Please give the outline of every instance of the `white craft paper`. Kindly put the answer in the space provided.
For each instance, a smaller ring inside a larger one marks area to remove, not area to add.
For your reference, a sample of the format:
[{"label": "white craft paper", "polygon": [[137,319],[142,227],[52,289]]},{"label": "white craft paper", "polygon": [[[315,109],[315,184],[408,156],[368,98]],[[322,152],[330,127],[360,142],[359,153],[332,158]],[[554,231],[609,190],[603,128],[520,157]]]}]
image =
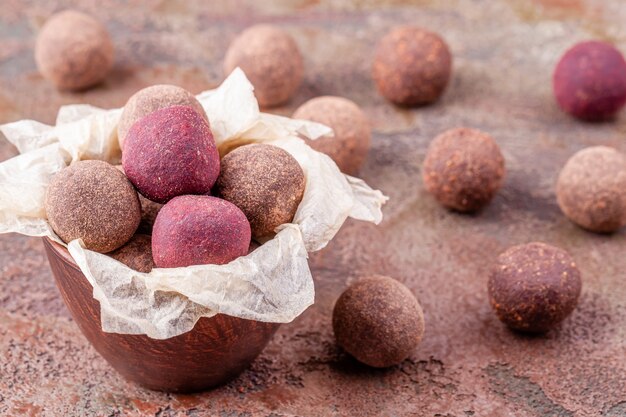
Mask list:
[{"label": "white craft paper", "polygon": [[[100,303],[103,331],[124,334],[144,334],[156,339],[165,339],[190,331],[199,319],[221,313],[246,319],[282,323],[290,322],[314,302],[314,285],[307,261],[307,253],[325,247],[348,217],[378,223],[382,220],[381,208],[387,198],[379,191],[373,190],[360,179],[343,175],[330,158],[311,149],[299,136],[315,139],[332,132],[327,127],[314,123],[261,113],[253,93],[253,88],[241,70],[236,69],[218,89],[201,93],[197,97],[207,113],[217,145],[223,151],[242,143],[262,142],[281,147],[295,157],[302,167],[306,177],[306,187],[303,199],[291,224],[282,225],[275,236],[250,254],[225,265],[201,265],[182,268],[156,269],[149,273],[140,273],[109,257],[86,249],[79,239],[67,244],[70,253],[93,287],[93,295]],[[15,232],[31,236],[47,236],[61,243],[47,222],[44,208],[45,192],[51,177],[69,164],[79,160],[98,159],[118,164],[121,155],[116,132],[121,109],[105,110],[86,105],[71,105],[60,108],[56,126],[48,126],[29,119],[0,126],[7,139],[17,147],[21,154],[0,164],[0,233]]]}]

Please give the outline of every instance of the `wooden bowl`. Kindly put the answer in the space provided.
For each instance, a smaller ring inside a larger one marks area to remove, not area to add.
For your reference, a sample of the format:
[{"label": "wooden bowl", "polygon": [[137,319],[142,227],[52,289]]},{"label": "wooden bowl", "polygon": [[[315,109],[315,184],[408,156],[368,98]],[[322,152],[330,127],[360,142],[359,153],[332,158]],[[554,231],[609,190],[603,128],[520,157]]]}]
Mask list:
[{"label": "wooden bowl", "polygon": [[72,258],[67,249],[47,238],[43,238],[45,249],[58,287],[68,308],[82,332],[98,352],[115,369],[126,378],[150,389],[171,392],[196,392],[220,385],[242,372],[262,351],[278,328],[279,324],[246,320],[221,314],[208,318],[201,318],[190,332],[165,340],[156,340],[144,335],[126,335],[102,332],[99,302],[93,298],[92,287]]}]

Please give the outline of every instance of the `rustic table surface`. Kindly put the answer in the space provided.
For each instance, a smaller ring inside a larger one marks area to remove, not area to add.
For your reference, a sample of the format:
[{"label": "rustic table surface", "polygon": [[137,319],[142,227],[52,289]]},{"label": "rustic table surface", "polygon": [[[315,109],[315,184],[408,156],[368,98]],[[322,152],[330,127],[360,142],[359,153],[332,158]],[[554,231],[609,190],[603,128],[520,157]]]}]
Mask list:
[{"label": "rustic table surface", "polygon": [[[576,41],[589,38],[609,39],[626,51],[626,6],[622,0],[385,0],[305,0],[261,2],[237,0],[220,2],[92,0],[81,1],[79,8],[102,19],[111,31],[117,48],[116,68],[104,84],[83,94],[60,93],[37,73],[33,56],[35,34],[50,13],[72,6],[72,1],[3,0],[0,5],[0,123],[26,118],[52,123],[61,104],[88,103],[108,108],[121,106],[134,91],[155,83],[174,83],[196,92],[218,85],[222,78],[221,61],[230,40],[245,27],[259,21],[279,24],[292,33],[306,56],[306,81],[290,104],[274,111],[288,115],[305,100],[323,94],[346,96],[362,106],[374,125],[373,145],[360,176],[392,198],[384,209],[385,221],[378,226],[349,221],[328,248],[311,256],[310,262],[317,288],[316,303],[292,324],[283,325],[263,354],[238,378],[222,388],[196,395],[171,395],[144,390],[120,378],[88,344],[69,315],[54,284],[40,240],[13,235],[0,235],[0,415],[15,416],[406,416],[626,416],[626,232],[603,236],[587,233],[568,222],[557,208],[553,186],[560,167],[574,152],[586,146],[604,144],[626,150],[626,113],[613,123],[583,124],[559,112],[551,93],[551,72],[559,56]],[[504,328],[491,311],[486,294],[487,272],[496,255],[510,245],[538,240],[564,247],[575,257],[583,273],[584,287],[579,307],[561,327],[540,338],[517,335]],[[346,284],[369,272],[387,274],[403,281],[418,297],[425,311],[427,327],[424,341],[411,358],[389,370],[370,370],[354,362],[334,346],[330,314],[335,300]],[[504,187],[487,210],[473,216],[453,214],[438,206],[425,192],[419,174],[428,141],[444,129],[461,125],[483,129],[498,139],[506,158],[508,171]],[[392,107],[377,94],[369,75],[373,45],[393,24],[410,23],[439,31],[454,53],[454,75],[445,96],[434,106],[410,110]],[[0,161],[13,156],[17,151],[0,140]]]}]

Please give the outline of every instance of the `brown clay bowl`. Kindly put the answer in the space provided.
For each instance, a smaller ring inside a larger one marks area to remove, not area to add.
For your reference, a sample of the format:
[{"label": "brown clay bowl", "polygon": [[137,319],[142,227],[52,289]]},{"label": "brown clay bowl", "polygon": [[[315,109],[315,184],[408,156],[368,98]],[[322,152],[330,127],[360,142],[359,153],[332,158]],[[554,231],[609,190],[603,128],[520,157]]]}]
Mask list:
[{"label": "brown clay bowl", "polygon": [[246,320],[221,314],[208,318],[201,318],[190,332],[165,340],[156,340],[143,335],[126,335],[102,332],[99,302],[93,298],[91,285],[79,269],[66,248],[47,238],[43,238],[45,249],[58,287],[68,308],[83,334],[106,361],[124,377],[149,389],[171,392],[195,392],[205,390],[222,384],[241,373],[262,351],[280,324]]}]

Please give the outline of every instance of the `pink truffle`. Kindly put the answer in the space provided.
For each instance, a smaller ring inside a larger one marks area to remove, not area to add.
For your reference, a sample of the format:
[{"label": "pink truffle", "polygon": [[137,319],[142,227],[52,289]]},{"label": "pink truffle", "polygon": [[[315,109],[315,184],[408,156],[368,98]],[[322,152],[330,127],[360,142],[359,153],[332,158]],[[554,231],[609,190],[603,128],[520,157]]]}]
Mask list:
[{"label": "pink truffle", "polygon": [[189,194],[208,194],[220,173],[220,163],[219,156],[210,127],[205,119],[191,107],[183,106],[174,106],[158,110],[137,121],[131,128],[126,136],[122,162],[125,173],[141,194],[150,200],[160,203],[164,203],[177,196]]},{"label": "pink truffle", "polygon": [[233,204],[215,197],[186,195],[174,198],[161,209],[154,224],[152,239],[152,248],[154,260],[157,267],[162,268],[170,268],[204,264],[226,264],[239,257],[247,254],[251,241],[251,232],[250,225],[244,213]]},{"label": "pink truffle", "polygon": [[594,121],[608,119],[615,115],[626,103],[626,62],[622,54],[613,46],[607,43],[598,41],[580,42],[567,51],[556,66],[553,78],[554,93],[561,108],[566,112],[580,119]]}]

